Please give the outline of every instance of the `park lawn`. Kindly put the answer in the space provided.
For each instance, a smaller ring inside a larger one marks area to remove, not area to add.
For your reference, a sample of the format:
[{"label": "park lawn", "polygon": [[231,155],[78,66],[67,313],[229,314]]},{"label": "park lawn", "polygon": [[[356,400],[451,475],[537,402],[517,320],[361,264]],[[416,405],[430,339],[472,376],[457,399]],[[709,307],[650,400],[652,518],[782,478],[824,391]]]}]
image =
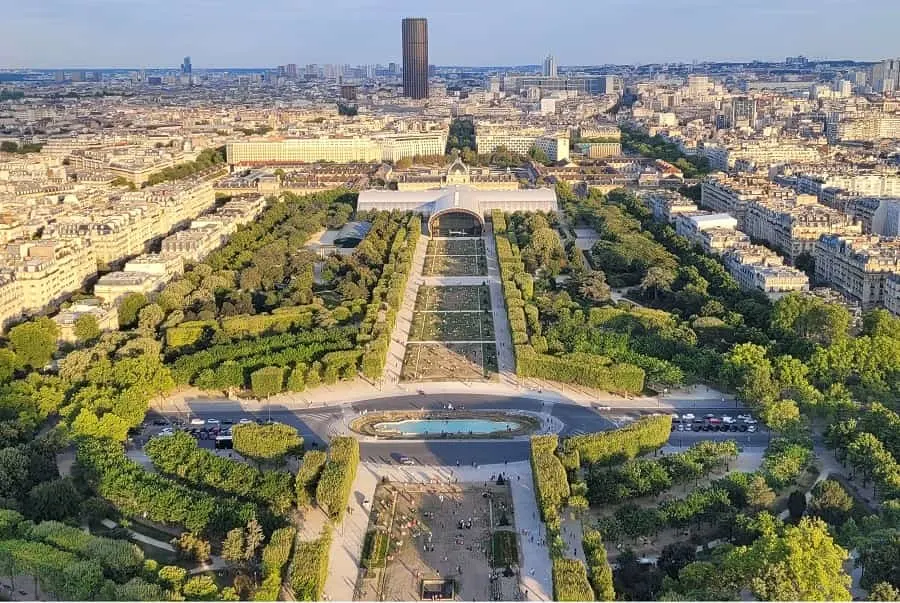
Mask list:
[{"label": "park lawn", "polygon": [[414,312],[409,338],[410,341],[494,341],[494,332],[492,316],[491,312]]},{"label": "park lawn", "polygon": [[410,343],[407,347],[400,378],[405,381],[482,381],[490,379],[497,372],[497,357],[495,344],[462,344],[456,343],[434,344],[422,344]]},{"label": "park lawn", "polygon": [[484,255],[484,244],[482,239],[431,239],[426,250],[427,255]]},{"label": "park lawn", "polygon": [[443,255],[428,255],[425,259],[423,274],[427,276],[483,276],[487,274],[486,262],[484,256],[473,256],[459,255],[455,256]]},{"label": "park lawn", "polygon": [[504,568],[519,564],[517,538],[517,534],[512,531],[497,531],[492,534],[492,549],[493,553],[492,566],[495,568]]},{"label": "park lawn", "polygon": [[478,286],[453,286],[435,287],[423,286],[419,288],[414,311],[479,311],[491,308],[489,288],[483,284]]}]

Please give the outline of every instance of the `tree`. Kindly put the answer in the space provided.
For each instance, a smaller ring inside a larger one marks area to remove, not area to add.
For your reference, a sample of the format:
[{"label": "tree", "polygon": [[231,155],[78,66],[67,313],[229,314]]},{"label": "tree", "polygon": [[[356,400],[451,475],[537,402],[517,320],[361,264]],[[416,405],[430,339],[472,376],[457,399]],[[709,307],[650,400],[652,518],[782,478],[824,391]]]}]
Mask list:
[{"label": "tree", "polygon": [[777,432],[782,432],[797,424],[800,419],[800,412],[796,403],[792,400],[782,400],[777,402],[773,402],[765,405],[761,414],[763,421],[773,430]]},{"label": "tree", "polygon": [[29,516],[36,521],[53,520],[62,520],[72,516],[79,508],[82,497],[81,493],[76,489],[71,478],[63,478],[37,484],[29,491],[27,501],[27,509]]},{"label": "tree", "polygon": [[595,302],[602,302],[607,301],[610,297],[610,288],[606,281],[605,274],[601,271],[590,271],[579,281],[579,293],[588,300]]},{"label": "tree", "polygon": [[255,518],[248,521],[245,532],[246,532],[244,540],[245,546],[243,553],[244,560],[250,562],[255,558],[265,538],[263,530],[258,521]]},{"label": "tree", "polygon": [[26,480],[28,475],[29,459],[17,448],[8,447],[0,450],[0,496],[7,498],[17,498],[21,496],[22,492],[22,488],[26,486]]},{"label": "tree", "polygon": [[771,363],[766,355],[766,349],[759,345],[751,343],[743,343],[735,346],[725,357],[722,369],[722,377],[733,387],[737,390],[741,398],[750,403],[761,403],[772,400],[776,392],[776,385],[773,379],[773,369]]},{"label": "tree", "polygon": [[849,589],[851,578],[844,572],[843,563],[848,557],[847,552],[835,543],[829,534],[825,523],[818,519],[802,518],[798,525],[771,525],[763,528],[763,533],[752,545],[739,547],[731,551],[725,561],[725,570],[741,577],[741,581],[748,585],[756,597],[766,600],[851,600]]},{"label": "tree", "polygon": [[819,517],[831,525],[840,526],[850,518],[854,505],[854,501],[852,497],[837,480],[827,479],[820,482],[813,488],[809,505],[809,513]]},{"label": "tree", "polygon": [[168,565],[170,566],[164,566],[159,570],[158,575],[160,582],[167,584],[172,591],[177,594],[181,592],[182,586],[187,576],[187,570],[183,567]]},{"label": "tree", "polygon": [[665,546],[662,550],[657,563],[658,567],[672,578],[677,578],[678,575],[682,568],[695,561],[696,557],[696,551],[694,546],[689,542],[676,542]]},{"label": "tree", "polygon": [[302,450],[303,440],[293,426],[277,423],[263,425],[251,424],[236,425],[233,429],[233,435],[234,449],[242,455],[260,461],[278,461],[288,454]]},{"label": "tree", "polygon": [[671,270],[654,266],[648,269],[640,284],[641,289],[645,294],[649,291],[653,291],[653,299],[656,300],[660,291],[670,291],[675,280],[676,276]]},{"label": "tree", "polygon": [[241,528],[234,528],[228,532],[222,546],[222,557],[227,561],[233,564],[240,564],[244,559],[244,530]]},{"label": "tree", "polygon": [[535,161],[546,165],[550,163],[550,159],[546,152],[542,149],[536,146],[532,146],[529,152],[529,156]]},{"label": "tree", "polygon": [[96,318],[93,314],[83,314],[76,319],[73,326],[73,332],[76,338],[79,343],[87,343],[98,339],[101,334],[99,324]]},{"label": "tree", "polygon": [[888,582],[878,582],[869,592],[868,601],[900,601],[900,591]]},{"label": "tree", "polygon": [[768,485],[765,479],[762,475],[756,474],[749,482],[747,490],[747,502],[750,507],[758,511],[768,508],[774,503],[776,496],[774,492]]},{"label": "tree", "polygon": [[157,303],[152,303],[142,307],[138,313],[138,328],[143,331],[154,333],[165,318],[165,312]]},{"label": "tree", "polygon": [[805,512],[807,504],[806,501],[805,494],[798,490],[793,490],[789,496],[788,503],[789,516],[794,522],[799,521]]},{"label": "tree", "polygon": [[204,601],[215,600],[218,593],[218,588],[213,578],[207,575],[191,577],[184,585],[182,591],[184,596],[189,600],[197,600]]},{"label": "tree", "polygon": [[815,296],[793,293],[780,298],[774,305],[771,321],[774,330],[808,343],[828,345],[840,338],[846,337],[852,320],[849,311],[842,305],[825,301]]},{"label": "tree", "polygon": [[283,388],[284,370],[282,367],[269,366],[258,369],[251,374],[251,385],[254,395],[260,399],[264,399],[281,392]]},{"label": "tree", "polygon": [[119,304],[118,309],[118,318],[120,327],[127,328],[135,326],[138,319],[139,311],[148,304],[148,300],[144,294],[136,293],[125,296]]},{"label": "tree", "polygon": [[879,583],[886,582],[896,587],[900,585],[900,533],[894,532],[878,534],[875,538],[869,539],[859,551],[858,565],[864,569],[859,583],[863,588],[872,589]]},{"label": "tree", "polygon": [[188,559],[192,559],[202,563],[208,561],[210,557],[211,549],[210,543],[196,534],[189,532],[184,532],[177,538],[172,541],[180,555]]},{"label": "tree", "polygon": [[8,336],[13,350],[22,366],[34,368],[42,368],[49,363],[57,347],[59,332],[57,325],[49,318],[42,317],[11,328]]}]

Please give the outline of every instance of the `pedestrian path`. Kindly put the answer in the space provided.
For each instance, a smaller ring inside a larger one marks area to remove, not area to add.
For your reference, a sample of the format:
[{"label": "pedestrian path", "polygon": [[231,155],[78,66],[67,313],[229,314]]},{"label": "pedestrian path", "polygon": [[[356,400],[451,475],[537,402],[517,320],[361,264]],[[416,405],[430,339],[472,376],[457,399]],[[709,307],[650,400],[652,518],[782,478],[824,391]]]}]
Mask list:
[{"label": "pedestrian path", "polygon": [[490,292],[499,371],[502,381],[509,383],[516,383],[514,353],[510,327],[507,313],[503,296],[500,269],[492,230],[484,234],[484,242],[488,273],[487,280]]},{"label": "pedestrian path", "polygon": [[397,314],[394,328],[392,332],[382,383],[378,384],[380,389],[386,386],[395,386],[399,383],[405,354],[405,350],[411,328],[415,303],[418,289],[422,282],[422,275],[428,242],[427,236],[420,236],[413,254],[410,271],[400,308]]}]

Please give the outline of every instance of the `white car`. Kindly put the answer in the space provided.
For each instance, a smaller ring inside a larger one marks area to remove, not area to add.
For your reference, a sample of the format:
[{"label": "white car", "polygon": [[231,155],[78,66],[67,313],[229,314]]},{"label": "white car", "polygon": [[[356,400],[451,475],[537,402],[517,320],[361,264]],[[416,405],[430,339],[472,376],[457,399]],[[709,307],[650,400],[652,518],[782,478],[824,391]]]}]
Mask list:
[{"label": "white car", "polygon": [[745,424],[750,425],[755,425],[759,422],[756,420],[751,418],[749,419],[745,419],[744,422]]},{"label": "white car", "polygon": [[695,415],[692,413],[687,413],[682,415],[682,420],[686,421],[690,421],[695,419]]},{"label": "white car", "polygon": [[206,421],[204,419],[200,418],[194,418],[190,420],[190,424],[193,425],[197,426],[201,426],[205,425]]},{"label": "white car", "polygon": [[213,425],[216,425],[220,423],[219,419],[211,418],[206,420],[206,423]]},{"label": "white car", "polygon": [[722,418],[722,422],[726,424],[734,424],[736,420],[732,417],[727,415],[723,415]]},{"label": "white car", "polygon": [[738,414],[736,418],[741,421],[747,421],[752,420],[752,416],[748,414]]},{"label": "white car", "polygon": [[748,432],[756,432],[757,430],[757,426],[753,424],[749,424],[751,425],[748,425]]},{"label": "white car", "polygon": [[240,421],[238,423],[242,425],[245,424],[249,424],[254,422],[254,421],[250,419],[244,418],[245,419],[240,419]]},{"label": "white car", "polygon": [[165,428],[161,430],[158,434],[158,436],[173,436],[175,432],[174,432],[173,428],[169,427],[170,428]]}]

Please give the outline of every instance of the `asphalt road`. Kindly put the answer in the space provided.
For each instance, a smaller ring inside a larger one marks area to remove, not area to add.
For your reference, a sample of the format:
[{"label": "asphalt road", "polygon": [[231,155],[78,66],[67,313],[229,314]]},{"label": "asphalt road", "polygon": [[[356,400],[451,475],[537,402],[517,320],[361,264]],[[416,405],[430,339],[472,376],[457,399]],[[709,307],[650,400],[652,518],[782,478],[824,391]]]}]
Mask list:
[{"label": "asphalt road", "polygon": [[[165,413],[164,418],[181,418],[185,423],[189,417],[213,418],[236,423],[243,418],[271,420],[295,426],[308,445],[323,446],[334,432],[336,425],[362,411],[407,410],[417,409],[440,410],[448,403],[470,410],[489,409],[515,409],[536,412],[546,411],[545,403],[530,398],[456,394],[452,395],[412,395],[372,400],[345,405],[304,409],[288,409],[274,405],[255,413],[237,409],[232,405],[227,409],[217,409],[209,403],[199,404],[190,409],[190,417],[182,413]],[[529,442],[522,440],[433,440],[416,442],[385,441],[361,443],[362,460],[373,462],[396,462],[400,455],[408,456],[421,464],[483,464],[527,460],[529,456]],[[612,429],[635,420],[641,415],[665,410],[656,407],[603,409],[573,404],[553,403],[551,413],[565,425],[560,435],[568,436]],[[763,447],[768,443],[768,433],[673,432],[670,444],[678,446],[688,446],[702,439],[736,439],[742,446]],[[707,413],[720,414],[735,414],[738,410],[733,404],[723,406],[695,409],[692,404],[679,407],[682,412],[690,410],[699,416]],[[161,415],[150,413],[149,420],[158,419]]]}]

